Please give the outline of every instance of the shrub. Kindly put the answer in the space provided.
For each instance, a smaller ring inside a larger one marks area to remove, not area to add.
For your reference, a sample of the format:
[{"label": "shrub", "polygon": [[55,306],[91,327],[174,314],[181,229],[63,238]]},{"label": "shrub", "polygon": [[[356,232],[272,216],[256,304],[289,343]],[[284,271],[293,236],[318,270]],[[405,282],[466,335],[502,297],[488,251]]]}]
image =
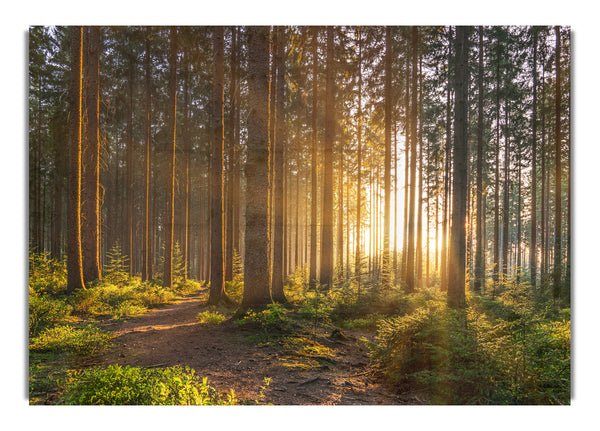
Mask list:
[{"label": "shrub", "polygon": [[126,366],[112,365],[104,369],[95,368],[79,371],[72,371],[67,378],[64,394],[65,403],[71,405],[234,405],[237,401],[233,392],[224,397],[208,384],[206,378],[200,380],[195,374],[194,370],[189,368],[174,367],[162,369],[150,369]]},{"label": "shrub", "polygon": [[41,332],[39,336],[35,337],[30,340],[30,350],[40,352],[62,352],[77,355],[89,355],[99,353],[107,347],[111,336],[107,333],[89,325],[78,328],[68,325],[59,325],[52,328],[48,328]]},{"label": "shrub", "polygon": [[265,331],[274,330],[284,330],[290,323],[286,316],[286,310],[281,305],[274,303],[267,305],[267,308],[261,311],[257,311],[249,310],[239,319],[233,323],[237,326],[241,326],[249,324],[255,324]]},{"label": "shrub", "polygon": [[39,253],[29,252],[29,284],[30,288],[37,293],[41,294],[45,293],[54,294],[62,293],[66,290],[67,278],[66,264],[62,261],[51,259],[48,252]]},{"label": "shrub", "polygon": [[58,299],[54,299],[48,295],[39,294],[30,286],[29,291],[29,337],[38,335],[44,329],[62,321],[71,313],[72,309],[64,300]]},{"label": "shrub", "polygon": [[218,325],[226,320],[226,316],[225,316],[218,312],[205,311],[199,313],[196,317],[201,323],[213,326]]}]

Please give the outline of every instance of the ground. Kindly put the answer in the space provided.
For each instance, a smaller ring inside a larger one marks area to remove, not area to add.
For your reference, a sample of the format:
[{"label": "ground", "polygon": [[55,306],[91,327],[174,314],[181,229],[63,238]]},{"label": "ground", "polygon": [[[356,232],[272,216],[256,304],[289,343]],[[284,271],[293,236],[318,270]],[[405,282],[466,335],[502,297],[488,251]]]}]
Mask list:
[{"label": "ground", "polygon": [[[114,364],[147,367],[187,366],[193,368],[199,376],[208,378],[208,383],[225,394],[232,388],[239,400],[279,405],[378,405],[421,404],[421,400],[413,394],[396,395],[377,379],[370,365],[365,342],[374,333],[365,331],[344,331],[344,337],[331,337],[331,328],[319,327],[309,338],[280,337],[275,339],[259,329],[236,326],[232,320],[212,326],[200,323],[195,317],[199,312],[206,309],[204,291],[180,298],[177,302],[142,315],[124,320],[103,322],[104,329],[114,332],[114,345],[108,352],[88,359],[85,366]],[[263,390],[265,377],[271,378],[270,384]]]}]

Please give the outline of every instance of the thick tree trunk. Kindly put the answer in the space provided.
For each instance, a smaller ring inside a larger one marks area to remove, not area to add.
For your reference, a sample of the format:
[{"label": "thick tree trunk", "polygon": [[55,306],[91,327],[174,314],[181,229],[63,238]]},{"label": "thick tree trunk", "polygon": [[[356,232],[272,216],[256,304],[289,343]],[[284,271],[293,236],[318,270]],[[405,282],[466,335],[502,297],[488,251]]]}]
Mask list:
[{"label": "thick tree trunk", "polygon": [[269,93],[268,70],[268,49],[269,31],[268,27],[248,27],[248,53],[249,57],[248,72],[248,97],[250,109],[248,119],[248,154],[246,166],[247,191],[246,204],[246,223],[245,246],[244,275],[244,289],[242,307],[263,306],[270,302],[269,287],[269,242],[268,219],[268,175],[269,169],[268,146],[268,113]]},{"label": "thick tree trunk", "polygon": [[67,230],[67,292],[71,293],[78,289],[84,289],[82,265],[81,224],[81,137],[82,100],[81,85],[82,63],[82,38],[83,30],[81,26],[72,26],[71,31],[71,62],[70,95],[69,142],[69,150]]},{"label": "thick tree trunk", "polygon": [[89,27],[88,78],[87,101],[87,147],[84,152],[85,156],[86,173],[84,186],[85,196],[86,217],[82,224],[83,242],[83,276],[86,283],[100,278],[101,274],[100,263],[100,245],[101,241],[100,222],[100,190],[99,181],[100,167],[99,120],[99,69],[100,31],[99,27]]},{"label": "thick tree trunk", "polygon": [[223,199],[223,174],[224,128],[223,116],[224,102],[224,27],[215,27],[213,31],[214,69],[213,73],[211,137],[212,141],[210,180],[210,245],[211,249],[210,268],[210,283],[209,304],[216,304],[222,300],[228,301],[224,289],[224,252]]},{"label": "thick tree trunk", "polygon": [[468,96],[469,80],[468,67],[469,39],[470,27],[456,27],[455,80],[455,92],[456,96],[454,124],[455,124],[453,190],[451,238],[450,242],[448,286],[448,306],[455,308],[465,308],[465,256],[466,246],[465,242],[466,234],[465,230],[467,193],[468,148],[467,144],[468,134]]},{"label": "thick tree trunk", "polygon": [[130,56],[128,67],[128,96],[127,119],[127,139],[126,162],[126,212],[125,235],[125,247],[124,252],[128,259],[128,270],[129,276],[133,276],[134,270],[134,249],[133,245],[134,219],[134,196],[133,153],[133,121],[134,111],[133,96],[134,66],[134,59]]}]

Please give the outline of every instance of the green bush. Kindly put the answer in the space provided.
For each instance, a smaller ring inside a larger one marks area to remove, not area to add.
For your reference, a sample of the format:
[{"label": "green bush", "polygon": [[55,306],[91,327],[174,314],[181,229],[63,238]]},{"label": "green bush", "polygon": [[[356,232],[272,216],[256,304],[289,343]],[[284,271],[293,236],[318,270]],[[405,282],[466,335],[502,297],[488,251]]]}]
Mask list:
[{"label": "green bush", "polygon": [[150,369],[126,366],[112,365],[104,369],[98,368],[70,372],[65,385],[64,395],[65,403],[71,405],[232,405],[237,403],[233,391],[225,397],[212,387],[208,385],[206,378],[200,380],[195,374],[193,369],[177,367],[161,369]]},{"label": "green bush", "polygon": [[63,293],[66,289],[67,281],[67,276],[66,265],[64,261],[59,261],[50,258],[50,254],[46,252],[39,253],[29,252],[29,286],[37,293],[42,294],[46,293],[51,294]]},{"label": "green bush", "polygon": [[207,311],[202,312],[198,313],[196,317],[201,323],[213,326],[218,325],[227,319],[225,316],[218,312]]},{"label": "green bush", "polygon": [[64,299],[55,299],[48,295],[35,293],[37,292],[31,286],[29,289],[29,337],[37,336],[42,330],[60,322],[66,319],[72,311],[72,307],[66,303]]},{"label": "green bush", "polygon": [[70,325],[60,325],[46,329],[37,336],[30,340],[30,350],[37,352],[62,352],[77,355],[89,355],[98,353],[107,348],[111,337],[108,333],[104,332],[93,326],[89,325],[77,328]]},{"label": "green bush", "polygon": [[286,310],[281,305],[274,303],[267,305],[267,308],[261,311],[257,311],[249,310],[239,319],[234,322],[234,325],[239,326],[254,324],[266,331],[275,330],[284,330],[290,323],[286,315]]}]

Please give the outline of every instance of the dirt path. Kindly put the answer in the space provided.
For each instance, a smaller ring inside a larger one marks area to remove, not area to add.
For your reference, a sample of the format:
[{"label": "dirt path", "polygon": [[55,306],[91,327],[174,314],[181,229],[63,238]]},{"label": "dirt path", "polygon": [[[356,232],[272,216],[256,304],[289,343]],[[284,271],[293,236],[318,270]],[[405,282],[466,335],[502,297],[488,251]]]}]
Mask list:
[{"label": "dirt path", "polygon": [[264,402],[276,405],[303,405],[416,404],[415,400],[408,398],[402,399],[392,394],[372,378],[366,347],[358,339],[362,334],[349,331],[346,340],[333,340],[325,336],[319,337],[318,341],[328,348],[329,358],[318,366],[303,367],[291,362],[282,348],[274,343],[260,343],[247,341],[254,333],[227,322],[217,326],[208,326],[198,323],[195,317],[201,309],[204,296],[200,293],[187,296],[173,304],[127,320],[106,323],[104,328],[115,332],[115,347],[102,356],[94,358],[94,363],[106,365],[115,364],[148,367],[188,366],[194,369],[199,376],[208,378],[208,382],[223,393],[233,389],[239,400],[258,400],[264,377],[271,377],[271,383],[264,392]]}]

